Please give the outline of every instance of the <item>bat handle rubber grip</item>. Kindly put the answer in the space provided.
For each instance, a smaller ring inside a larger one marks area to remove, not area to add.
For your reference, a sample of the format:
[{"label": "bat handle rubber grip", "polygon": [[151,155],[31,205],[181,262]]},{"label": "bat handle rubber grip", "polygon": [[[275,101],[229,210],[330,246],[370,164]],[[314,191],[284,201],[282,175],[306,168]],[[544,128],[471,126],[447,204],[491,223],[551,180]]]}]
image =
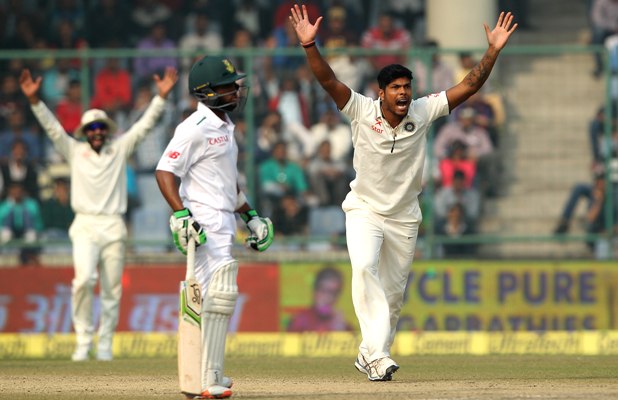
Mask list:
[{"label": "bat handle rubber grip", "polygon": [[187,257],[186,280],[194,278],[195,274],[195,252],[196,244],[194,238],[189,238],[188,242],[187,251]]}]

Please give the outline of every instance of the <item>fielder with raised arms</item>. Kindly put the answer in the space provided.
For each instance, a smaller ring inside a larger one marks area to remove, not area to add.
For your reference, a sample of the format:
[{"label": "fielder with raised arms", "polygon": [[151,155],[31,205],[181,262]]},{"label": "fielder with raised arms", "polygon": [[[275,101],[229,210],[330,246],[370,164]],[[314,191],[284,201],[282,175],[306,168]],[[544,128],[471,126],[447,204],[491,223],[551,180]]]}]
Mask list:
[{"label": "fielder with raised arms", "polygon": [[289,18],[306,53],[308,64],[319,83],[333,99],[338,107],[351,121],[354,150],[353,165],[357,175],[350,185],[351,189],[342,205],[346,215],[346,238],[352,269],[352,298],[362,335],[355,367],[372,381],[388,381],[399,367],[390,356],[410,266],[413,260],[418,230],[422,217],[417,197],[421,192],[421,179],[425,157],[428,128],[435,119],[446,115],[480,89],[488,77],[499,54],[516,28],[511,13],[501,13],[493,30],[484,24],[488,47],[481,60],[459,84],[447,90],[418,99],[412,100],[412,72],[402,65],[394,64],[385,67],[378,73],[379,99],[375,100],[355,92],[338,80],[333,71],[320,54],[315,40],[322,17],[318,17],[313,25],[309,20],[306,7],[295,5]]},{"label": "fielder with raised arms", "polygon": [[[270,219],[259,217],[255,210],[250,207],[244,194],[238,188],[237,156],[238,149],[234,136],[234,125],[227,113],[241,110],[246,99],[246,88],[238,85],[237,81],[246,76],[237,72],[229,59],[216,56],[206,56],[194,64],[189,74],[189,90],[199,101],[196,111],[179,124],[157,167],[156,177],[160,190],[174,212],[169,221],[176,247],[186,255],[188,240],[194,240],[198,246],[195,255],[195,276],[201,287],[203,296],[201,314],[202,353],[201,364],[201,394],[184,393],[199,398],[226,398],[231,396],[232,380],[223,374],[225,344],[228,325],[238,296],[237,280],[238,264],[231,253],[236,231],[235,212],[239,213],[251,233],[247,240],[250,247],[258,251],[265,251],[273,241],[273,227]],[[180,178],[180,187],[175,178]]]},{"label": "fielder with raised arms", "polygon": [[[166,69],[163,78],[153,75],[158,92],[141,118],[125,133],[112,141],[117,126],[102,109],[90,109],[83,114],[80,125],[75,132],[75,137],[69,135],[37,94],[42,81],[40,76],[34,81],[29,70],[22,71],[20,78],[21,89],[30,102],[32,111],[58,151],[70,165],[71,191],[71,206],[75,213],[75,218],[69,230],[72,246],[75,275],[72,284],[72,315],[77,344],[71,359],[75,361],[86,361],[93,345],[94,327],[93,315],[94,297],[93,290],[100,275],[101,314],[98,334],[97,359],[108,361],[112,359],[112,338],[118,321],[120,300],[122,291],[121,280],[124,267],[127,231],[123,217],[127,208],[127,189],[126,164],[138,144],[152,129],[166,107],[166,99],[177,80],[177,71],[171,67]],[[83,135],[88,141],[78,140]]]}]

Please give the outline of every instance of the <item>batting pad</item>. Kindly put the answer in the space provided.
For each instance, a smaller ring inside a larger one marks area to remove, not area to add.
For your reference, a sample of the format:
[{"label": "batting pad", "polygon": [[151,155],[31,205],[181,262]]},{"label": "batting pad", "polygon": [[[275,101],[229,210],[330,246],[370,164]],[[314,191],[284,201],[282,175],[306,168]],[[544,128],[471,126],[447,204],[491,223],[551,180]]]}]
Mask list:
[{"label": "batting pad", "polygon": [[203,299],[202,312],[223,314],[228,316],[233,313],[238,294],[237,279],[238,267],[238,263],[234,261],[218,269],[213,275]]},{"label": "batting pad", "polygon": [[201,321],[202,345],[202,390],[214,385],[222,385],[226,336],[229,322],[238,296],[238,289],[236,281],[238,269],[238,262],[232,262],[218,269],[213,275],[203,300],[203,308]]}]

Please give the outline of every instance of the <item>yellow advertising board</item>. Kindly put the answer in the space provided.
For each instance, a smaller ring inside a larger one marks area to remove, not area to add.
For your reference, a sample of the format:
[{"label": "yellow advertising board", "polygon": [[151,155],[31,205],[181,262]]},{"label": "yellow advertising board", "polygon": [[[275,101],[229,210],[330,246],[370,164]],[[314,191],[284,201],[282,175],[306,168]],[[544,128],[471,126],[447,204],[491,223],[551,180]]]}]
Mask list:
[{"label": "yellow advertising board", "polygon": [[[577,332],[548,332],[544,333],[524,332],[403,332],[397,334],[392,350],[393,356],[436,355],[457,354],[461,355],[520,354],[612,355],[618,355],[618,331],[581,331]],[[352,332],[333,332],[329,333],[240,333],[228,335],[226,356],[283,357],[319,357],[342,356],[354,358],[358,352],[359,336]],[[12,359],[69,359],[74,348],[75,338],[73,334],[46,335],[42,334],[0,334],[0,358],[5,360]],[[113,353],[115,358],[155,358],[176,357],[176,334],[120,332],[115,335]]]},{"label": "yellow advertising board", "polygon": [[[618,264],[607,262],[558,262],[450,261],[416,261],[409,274],[398,327],[399,332],[459,331],[512,332],[567,331],[618,329]],[[347,263],[333,265],[313,264],[282,264],[281,269],[281,330],[289,329],[296,313],[305,312],[312,307],[316,294],[313,290],[316,277],[323,268],[335,268],[341,273],[344,283],[334,307],[341,312],[348,323],[358,328],[351,301],[351,269]]]}]

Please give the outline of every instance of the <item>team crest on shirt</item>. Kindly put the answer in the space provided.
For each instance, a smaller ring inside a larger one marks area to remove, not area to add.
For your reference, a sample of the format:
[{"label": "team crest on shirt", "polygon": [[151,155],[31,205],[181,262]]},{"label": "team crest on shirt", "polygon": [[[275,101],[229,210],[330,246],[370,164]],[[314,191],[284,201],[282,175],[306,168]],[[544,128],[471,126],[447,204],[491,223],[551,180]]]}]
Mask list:
[{"label": "team crest on shirt", "polygon": [[381,117],[377,117],[375,122],[372,126],[371,124],[371,129],[379,134],[381,134],[385,131],[384,130],[382,127],[382,121]]},{"label": "team crest on shirt", "polygon": [[414,131],[415,127],[415,124],[412,122],[407,122],[406,124],[405,122],[404,129],[405,131],[410,132]]}]

